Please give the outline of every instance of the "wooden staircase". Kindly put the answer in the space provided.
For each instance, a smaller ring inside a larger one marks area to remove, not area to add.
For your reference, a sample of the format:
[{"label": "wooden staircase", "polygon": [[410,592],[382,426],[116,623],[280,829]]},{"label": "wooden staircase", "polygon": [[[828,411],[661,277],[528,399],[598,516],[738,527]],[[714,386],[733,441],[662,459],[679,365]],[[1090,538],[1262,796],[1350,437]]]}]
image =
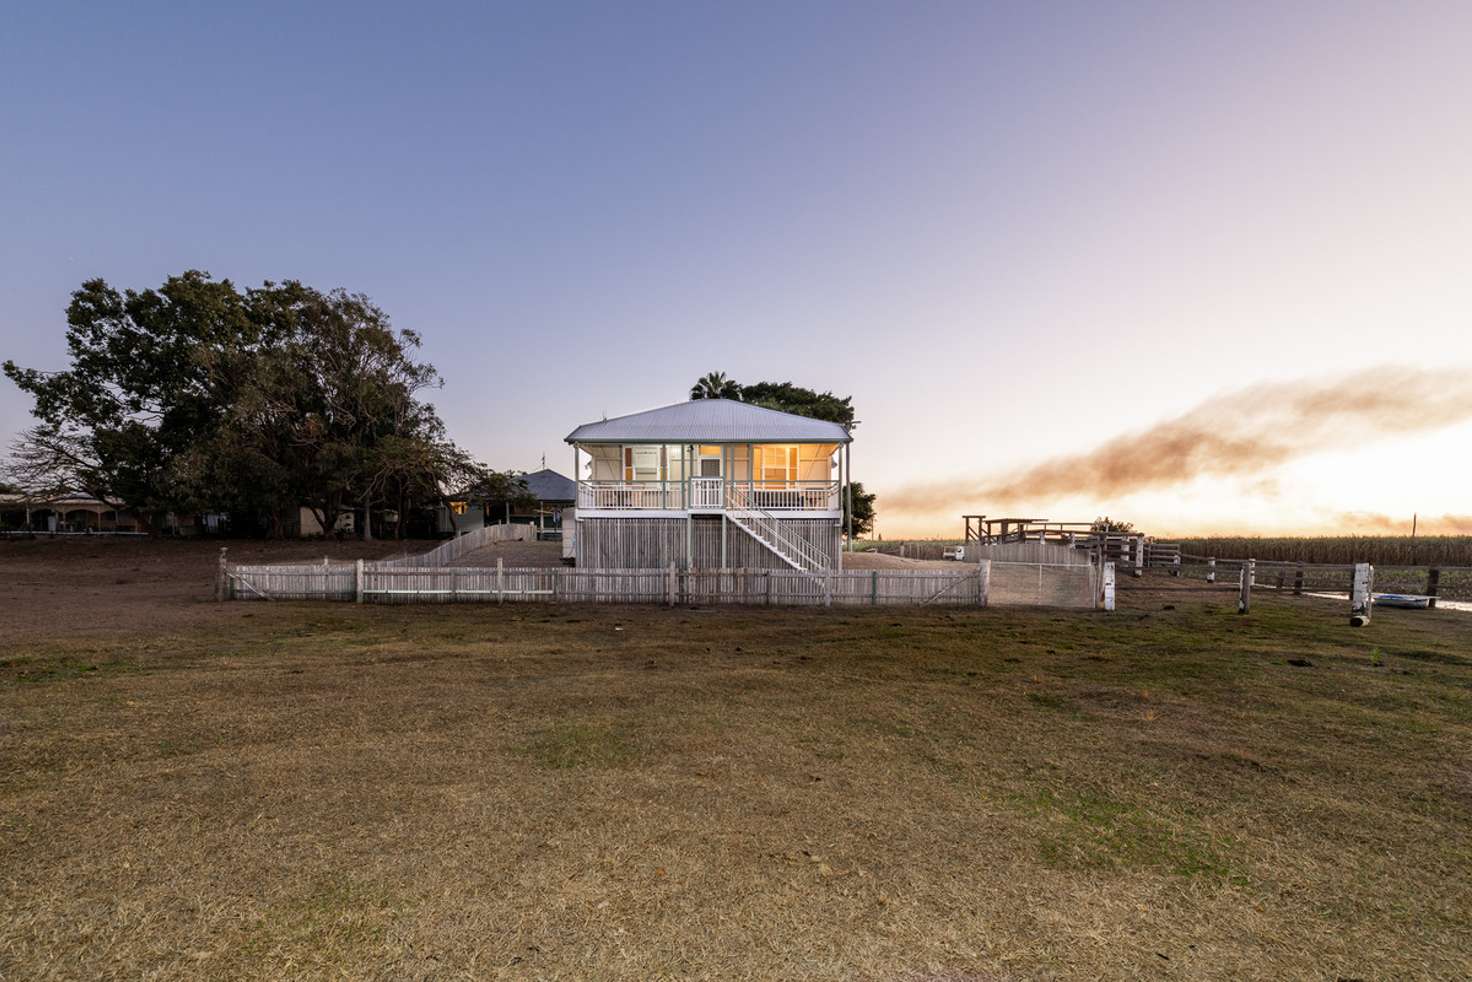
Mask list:
[{"label": "wooden staircase", "polygon": [[747,488],[732,486],[728,491],[725,513],[728,519],[792,568],[799,571],[814,572],[829,570],[832,565],[827,555],[804,539],[787,530],[776,517],[752,503]]}]

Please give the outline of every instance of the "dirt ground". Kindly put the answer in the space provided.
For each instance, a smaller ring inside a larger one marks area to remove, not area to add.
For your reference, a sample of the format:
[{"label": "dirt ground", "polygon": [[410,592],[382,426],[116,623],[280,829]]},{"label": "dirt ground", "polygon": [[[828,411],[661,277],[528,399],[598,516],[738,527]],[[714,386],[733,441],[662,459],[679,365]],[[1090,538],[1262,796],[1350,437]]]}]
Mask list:
[{"label": "dirt ground", "polygon": [[450,565],[459,566],[494,566],[499,558],[506,566],[519,567],[550,567],[562,565],[562,543],[558,541],[511,541],[487,544],[453,561]]},{"label": "dirt ground", "polygon": [[0,538],[0,602],[4,625],[12,642],[98,632],[113,634],[181,629],[213,623],[221,612],[202,602],[210,599],[221,548],[226,548],[229,561],[236,563],[371,559],[428,550],[435,542],[365,543],[350,541],[148,540],[100,536],[18,540]]},{"label": "dirt ground", "polygon": [[[5,630],[0,658],[0,978],[1125,978],[1463,978],[1472,959],[1472,616],[1444,612],[1381,610],[1367,629],[1350,630],[1342,603],[1261,595],[1247,618],[1232,613],[1231,592],[1174,581],[1123,582],[1116,614],[1028,609],[712,609],[524,605],[402,606],[207,602],[217,546],[197,543],[0,543]],[[316,558],[323,545],[235,544],[232,557]],[[326,547],[334,559],[396,552],[395,545]]]},{"label": "dirt ground", "polygon": [[842,567],[846,569],[949,569],[954,570],[963,565],[956,561],[938,560],[923,560],[884,554],[874,551],[842,553]]}]

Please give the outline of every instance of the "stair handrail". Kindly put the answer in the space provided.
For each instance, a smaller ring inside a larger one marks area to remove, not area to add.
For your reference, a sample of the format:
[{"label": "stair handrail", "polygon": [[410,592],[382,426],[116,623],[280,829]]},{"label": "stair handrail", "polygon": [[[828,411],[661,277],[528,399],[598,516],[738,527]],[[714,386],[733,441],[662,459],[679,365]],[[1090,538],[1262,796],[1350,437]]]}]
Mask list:
[{"label": "stair handrail", "polygon": [[814,570],[825,570],[830,568],[828,557],[807,541],[788,532],[775,516],[751,502],[746,487],[733,484],[728,487],[727,502],[727,513],[737,515],[738,521],[745,516],[773,541],[766,544],[780,554],[784,548],[789,555],[783,558],[794,559],[800,564]]}]

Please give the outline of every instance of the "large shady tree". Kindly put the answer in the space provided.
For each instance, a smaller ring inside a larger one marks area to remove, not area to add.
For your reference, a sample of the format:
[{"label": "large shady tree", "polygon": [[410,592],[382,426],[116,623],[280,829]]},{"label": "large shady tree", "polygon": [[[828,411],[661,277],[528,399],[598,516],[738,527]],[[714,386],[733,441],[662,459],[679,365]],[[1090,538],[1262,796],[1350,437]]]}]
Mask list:
[{"label": "large shady tree", "polygon": [[440,501],[445,490],[484,481],[490,472],[457,447],[424,394],[441,384],[433,367],[417,359],[418,334],[394,329],[385,313],[362,294],[320,291],[292,280],[243,291],[202,271],[188,271],[154,289],[118,291],[99,278],[82,284],[67,309],[67,369],[50,372],[4,363],[4,374],[33,397],[36,424],[16,440],[6,478],[34,493],[76,490],[119,501],[152,526],[165,514],[226,511],[281,531],[300,506],[311,507],[326,530],[348,509],[363,513],[363,533],[372,536],[374,511],[397,510],[400,535],[408,512]]}]

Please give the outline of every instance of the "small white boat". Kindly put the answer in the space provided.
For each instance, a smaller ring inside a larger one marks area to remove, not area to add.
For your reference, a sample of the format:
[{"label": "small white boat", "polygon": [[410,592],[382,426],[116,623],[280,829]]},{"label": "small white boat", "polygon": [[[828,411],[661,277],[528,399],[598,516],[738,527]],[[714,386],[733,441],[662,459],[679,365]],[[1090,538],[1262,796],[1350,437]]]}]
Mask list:
[{"label": "small white boat", "polygon": [[1378,606],[1394,607],[1416,609],[1425,609],[1429,607],[1431,599],[1429,596],[1386,593],[1375,593],[1374,598],[1374,604]]}]

